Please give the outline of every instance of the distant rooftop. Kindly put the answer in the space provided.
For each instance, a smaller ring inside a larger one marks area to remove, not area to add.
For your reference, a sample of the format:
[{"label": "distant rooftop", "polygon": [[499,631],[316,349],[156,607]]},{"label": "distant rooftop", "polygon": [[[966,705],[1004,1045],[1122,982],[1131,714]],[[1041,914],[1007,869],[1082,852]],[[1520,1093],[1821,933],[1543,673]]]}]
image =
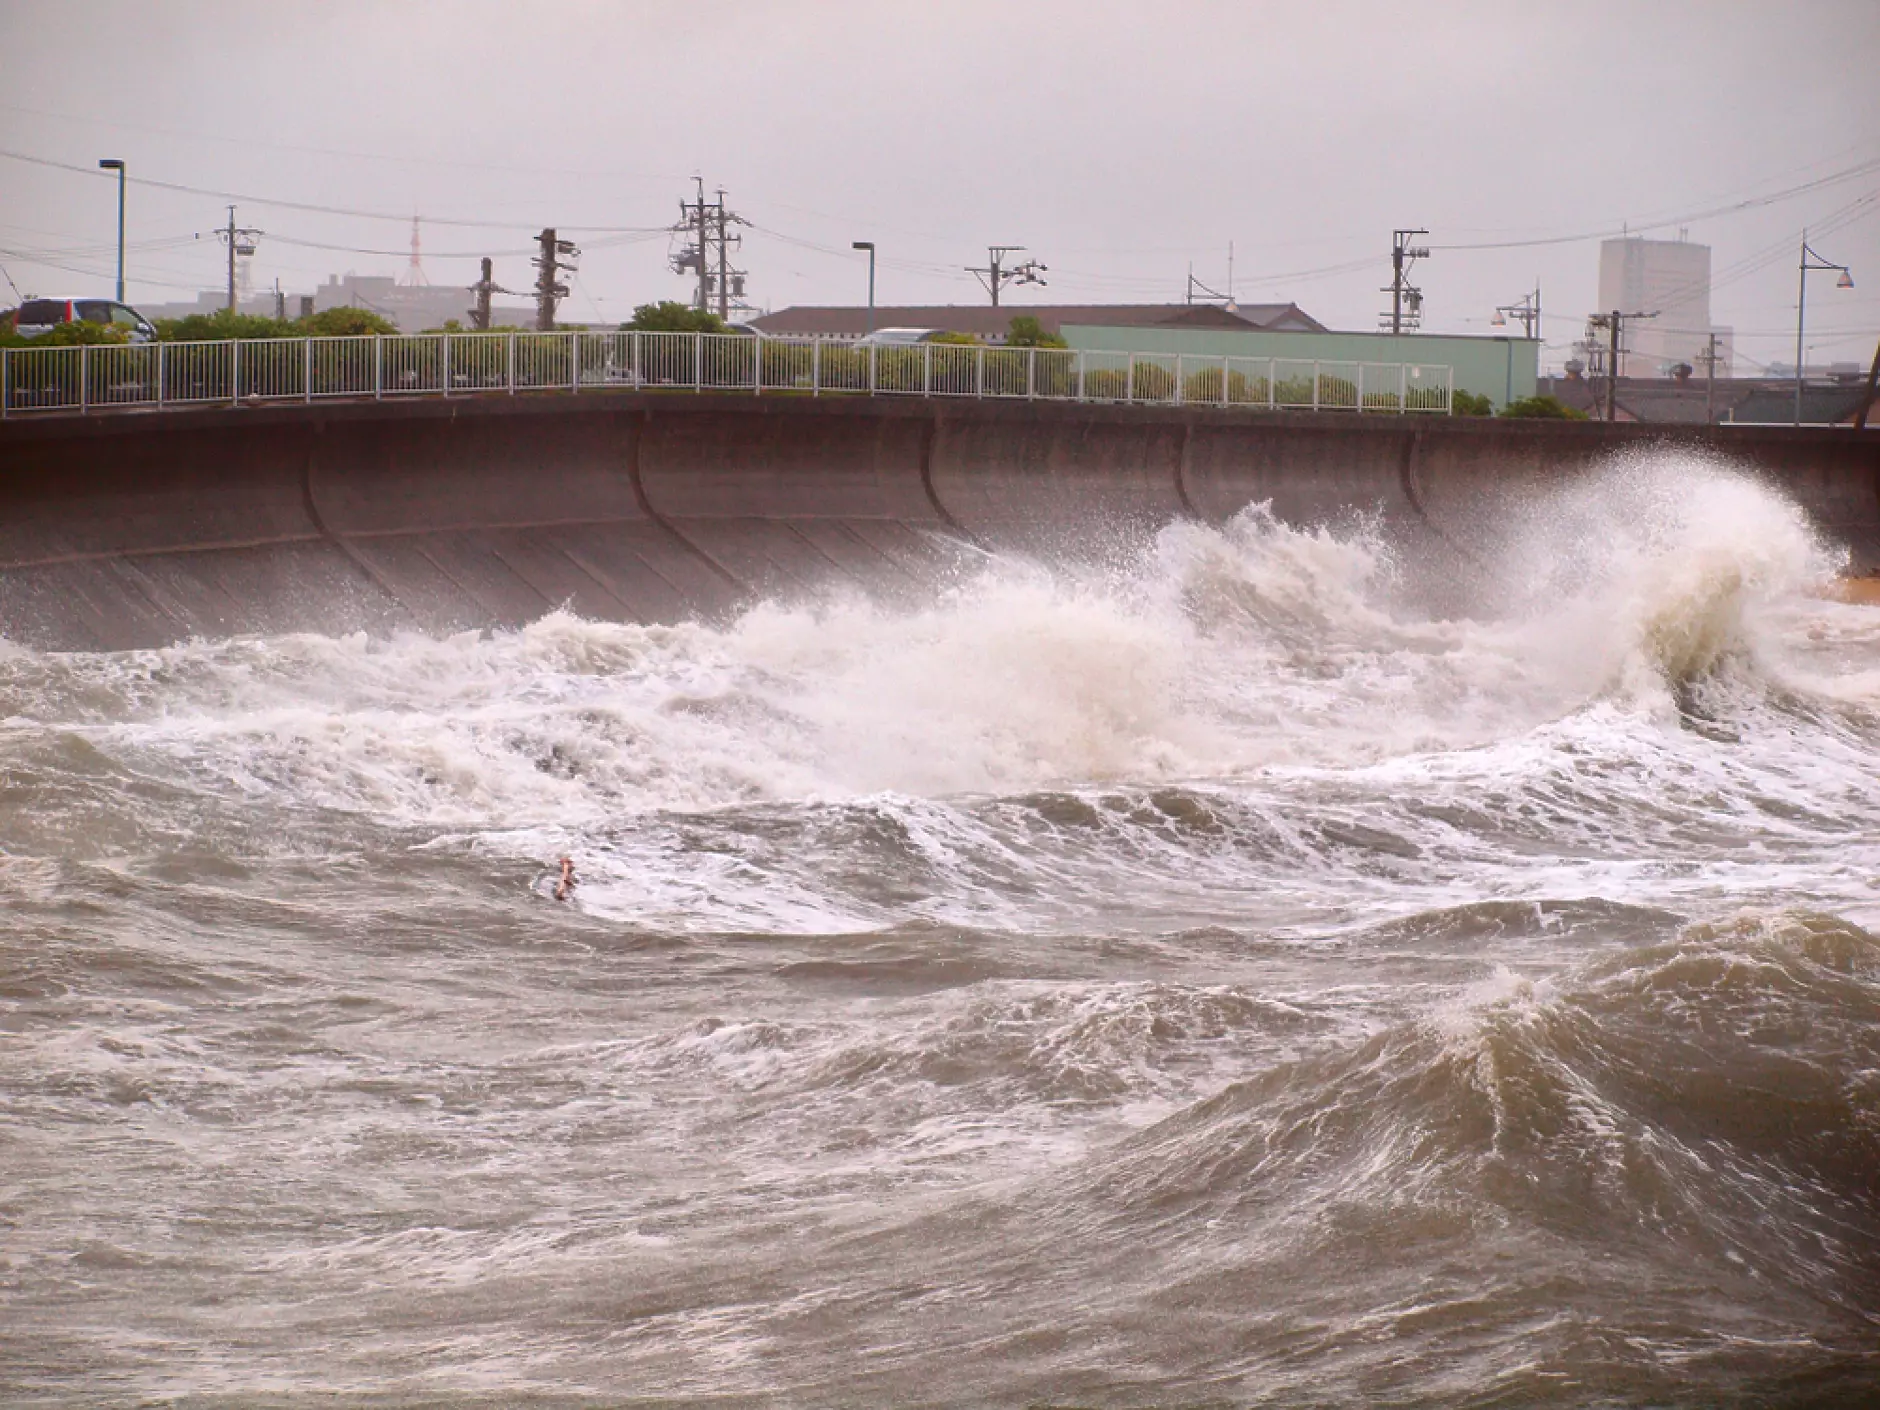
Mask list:
[{"label": "distant rooftop", "polygon": [[[1662,424],[1704,424],[1707,418],[1720,423],[1755,424],[1790,424],[1795,418],[1795,393],[1793,379],[1765,377],[1719,378],[1708,389],[1702,376],[1688,379],[1620,377],[1615,395],[1618,420]],[[1804,388],[1801,419],[1804,424],[1850,424],[1865,397],[1865,386],[1808,384]],[[1606,400],[1605,378],[1542,377],[1537,389],[1596,419],[1603,417]]]},{"label": "distant rooftop", "polygon": [[[1003,340],[1014,317],[1027,316],[1037,319],[1045,333],[1056,335],[1065,324],[1117,327],[1167,326],[1282,331],[1326,331],[1323,326],[1293,303],[1236,305],[1188,304],[1009,305],[876,306],[871,324],[874,328],[907,327],[971,334],[993,341]],[[751,325],[765,333],[781,336],[861,337],[870,330],[869,310],[864,306],[796,306],[750,320]]]}]

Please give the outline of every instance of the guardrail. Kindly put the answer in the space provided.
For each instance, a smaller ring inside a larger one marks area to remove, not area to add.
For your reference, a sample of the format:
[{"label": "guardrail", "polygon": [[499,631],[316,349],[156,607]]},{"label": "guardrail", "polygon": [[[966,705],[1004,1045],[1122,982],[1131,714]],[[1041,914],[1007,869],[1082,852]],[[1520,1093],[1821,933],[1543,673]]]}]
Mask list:
[{"label": "guardrail", "polygon": [[907,395],[1296,410],[1448,414],[1454,373],[1448,365],[1345,362],[951,344],[860,346],[851,342],[693,333],[569,331],[406,335],[0,349],[0,417],[47,412],[85,413],[339,399],[383,399],[622,389],[822,395]]}]

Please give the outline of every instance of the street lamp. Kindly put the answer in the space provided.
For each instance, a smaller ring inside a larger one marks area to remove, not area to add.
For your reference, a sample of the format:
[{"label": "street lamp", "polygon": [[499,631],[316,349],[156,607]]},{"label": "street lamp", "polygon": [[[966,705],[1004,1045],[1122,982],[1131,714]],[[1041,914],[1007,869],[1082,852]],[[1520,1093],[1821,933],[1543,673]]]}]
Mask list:
[{"label": "street lamp", "polygon": [[1824,260],[1808,245],[1804,231],[1799,269],[1798,314],[1797,318],[1794,426],[1802,425],[1805,350],[1803,345],[1807,272],[1837,270],[1841,273],[1835,287],[1842,289],[1854,288],[1849,267]]},{"label": "street lamp", "polygon": [[116,298],[121,304],[125,298],[124,253],[125,239],[125,199],[126,165],[122,159],[99,159],[98,167],[105,170],[115,170],[118,174],[118,225]]},{"label": "street lamp", "polygon": [[875,279],[875,271],[876,251],[874,243],[869,241],[854,241],[851,247],[856,250],[866,250],[869,258],[868,307],[868,321],[867,330],[871,335],[874,331]]}]

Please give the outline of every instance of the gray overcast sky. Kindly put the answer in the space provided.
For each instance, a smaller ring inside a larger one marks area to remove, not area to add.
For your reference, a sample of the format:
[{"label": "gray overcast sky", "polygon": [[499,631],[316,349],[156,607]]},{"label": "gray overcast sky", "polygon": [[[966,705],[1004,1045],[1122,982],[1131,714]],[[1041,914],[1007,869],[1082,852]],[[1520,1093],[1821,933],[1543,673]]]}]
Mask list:
[{"label": "gray overcast sky", "polygon": [[[1713,317],[1737,327],[1740,359],[1792,359],[1798,236],[1855,271],[1855,290],[1809,280],[1810,360],[1870,358],[1880,327],[1880,0],[1537,4],[1289,0],[1285,3],[846,3],[232,3],[0,0],[0,149],[85,169],[82,173],[0,157],[0,262],[23,291],[108,290],[115,234],[115,182],[92,169],[100,156],[123,156],[134,178],[387,216],[377,220],[243,200],[241,223],[264,229],[254,282],[307,292],[329,272],[400,273],[413,212],[424,215],[425,270],[434,284],[471,282],[477,253],[496,254],[498,280],[517,289],[533,278],[523,247],[542,224],[567,228],[587,249],[565,318],[623,320],[636,302],[687,296],[686,280],[665,269],[669,241],[600,231],[669,225],[695,171],[754,223],[742,254],[758,304],[862,301],[866,267],[850,240],[879,243],[881,302],[980,302],[967,266],[994,240],[1025,245],[1051,268],[1049,288],[1016,290],[1009,301],[1176,301],[1188,270],[1223,285],[1230,240],[1242,300],[1292,299],[1332,327],[1374,327],[1393,226],[1428,226],[1435,255],[1418,268],[1431,331],[1488,333],[1492,310],[1542,281],[1554,364],[1596,302],[1597,239],[1471,250],[1444,247],[1542,240],[1673,222],[1869,164],[1866,170],[1763,205],[1688,220],[1690,238],[1713,246]],[[220,197],[132,184],[129,204],[130,300],[171,301],[220,283]]]}]

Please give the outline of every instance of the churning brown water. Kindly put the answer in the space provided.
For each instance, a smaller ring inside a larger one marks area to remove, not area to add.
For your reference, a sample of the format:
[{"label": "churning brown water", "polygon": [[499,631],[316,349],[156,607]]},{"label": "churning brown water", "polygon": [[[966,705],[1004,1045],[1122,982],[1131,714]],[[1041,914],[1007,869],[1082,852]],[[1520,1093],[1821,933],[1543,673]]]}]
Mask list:
[{"label": "churning brown water", "polygon": [[[1475,554],[1482,574],[1463,610],[1434,615],[1363,524],[1301,533],[1252,510],[1221,531],[1180,524],[1105,566],[985,560],[918,611],[850,599],[764,605],[716,626],[622,627],[554,615],[512,635],[246,639],[111,656],[0,653],[0,1400],[29,1404],[911,1405],[1856,1403],[1880,1392],[1880,637],[1880,611],[1816,596],[1836,564],[1778,496],[1716,468],[1660,460],[1567,493]],[[571,903],[551,895],[562,853],[582,878]]]}]

